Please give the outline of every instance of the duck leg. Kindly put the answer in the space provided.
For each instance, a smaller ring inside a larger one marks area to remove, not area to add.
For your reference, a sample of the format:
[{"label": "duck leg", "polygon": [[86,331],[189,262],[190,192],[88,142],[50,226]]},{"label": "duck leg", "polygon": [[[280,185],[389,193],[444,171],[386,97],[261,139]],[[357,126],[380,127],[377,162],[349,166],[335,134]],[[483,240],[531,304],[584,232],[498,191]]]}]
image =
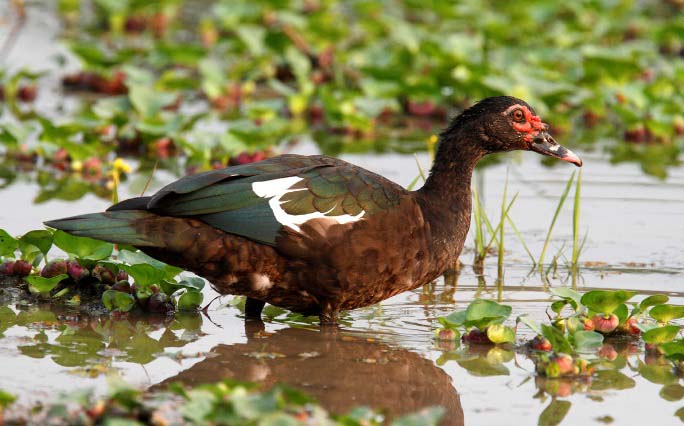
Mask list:
[{"label": "duck leg", "polygon": [[339,309],[333,307],[329,305],[325,305],[322,309],[319,315],[319,322],[321,327],[326,327],[330,326],[335,327],[338,325],[338,319]]},{"label": "duck leg", "polygon": [[245,304],[245,316],[247,320],[257,320],[261,321],[261,314],[266,302],[248,297]]}]

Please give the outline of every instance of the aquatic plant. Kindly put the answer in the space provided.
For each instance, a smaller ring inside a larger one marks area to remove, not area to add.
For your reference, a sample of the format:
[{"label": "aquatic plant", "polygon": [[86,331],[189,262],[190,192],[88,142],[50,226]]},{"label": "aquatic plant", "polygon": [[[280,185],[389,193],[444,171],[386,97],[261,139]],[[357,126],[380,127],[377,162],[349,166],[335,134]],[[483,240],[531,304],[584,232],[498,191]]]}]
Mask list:
[{"label": "aquatic plant", "polygon": [[[197,310],[204,299],[201,291],[205,284],[204,280],[194,277],[177,278],[182,270],[160,262],[135,249],[122,247],[115,253],[113,244],[87,238],[72,236],[61,231],[43,230],[31,231],[18,238],[11,237],[5,230],[0,230],[0,274],[22,277],[26,291],[38,297],[74,304],[85,303],[84,297],[96,296],[108,311],[123,313],[136,309],[148,312],[172,313],[176,310]],[[70,258],[48,260],[48,253],[53,246],[65,252]],[[41,270],[40,265],[44,260],[45,264]]]}]

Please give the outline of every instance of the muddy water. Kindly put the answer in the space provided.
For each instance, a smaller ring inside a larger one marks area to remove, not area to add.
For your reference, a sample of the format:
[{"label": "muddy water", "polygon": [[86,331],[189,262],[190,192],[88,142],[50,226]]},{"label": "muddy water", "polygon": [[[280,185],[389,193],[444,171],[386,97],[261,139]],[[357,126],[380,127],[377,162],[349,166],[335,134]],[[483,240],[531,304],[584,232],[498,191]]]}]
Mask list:
[{"label": "muddy water", "polygon": [[[581,228],[589,233],[583,260],[589,263],[573,276],[562,266],[543,279],[531,270],[531,263],[512,231],[508,233],[504,286],[497,286],[495,258],[491,258],[482,276],[471,269],[471,239],[461,259],[466,264],[458,277],[387,300],[383,304],[347,313],[338,333],[319,333],[314,320],[267,307],[264,329],[245,328],[240,308],[230,296],[213,303],[208,318],[199,315],[166,320],[155,318],[119,322],[101,318],[83,318],[41,307],[9,304],[0,311],[0,387],[21,396],[18,411],[34,402],[49,400],[61,392],[90,387],[103,393],[114,376],[144,388],[177,381],[193,384],[225,378],[263,382],[266,386],[281,381],[308,391],[333,411],[344,411],[355,405],[369,405],[397,415],[428,405],[443,405],[449,414],[444,424],[530,424],[539,421],[553,423],[564,412],[563,424],[590,424],[612,420],[617,424],[631,424],[637,419],[665,424],[678,423],[675,411],[684,406],[683,389],[667,364],[648,358],[630,342],[615,343],[619,355],[615,371],[603,372],[590,383],[547,381],[535,377],[533,363],[524,356],[508,350],[439,346],[431,339],[434,318],[462,308],[475,297],[486,297],[512,304],[515,316],[524,313],[541,320],[549,300],[548,286],[573,286],[581,291],[596,288],[629,288],[644,294],[666,292],[674,303],[684,304],[680,286],[684,281],[684,252],[674,235],[684,235],[684,197],[684,170],[674,170],[664,183],[643,175],[635,165],[613,166],[598,154],[585,154]],[[573,168],[565,163],[552,168],[541,166],[535,156],[523,154],[482,170],[477,177],[490,217],[495,218],[508,170],[510,194],[521,193],[510,213],[533,253],[539,253],[557,201]],[[37,187],[28,179],[0,190],[3,199],[12,201],[12,209],[2,209],[2,226],[14,234],[38,227],[41,220],[104,208],[107,202],[90,195],[74,202],[49,201],[36,207],[32,202]],[[345,159],[360,164],[406,185],[417,175],[414,156],[396,154],[342,155]],[[565,257],[570,253],[572,198],[568,199],[555,228],[548,257],[552,258],[565,242]],[[297,147],[296,152],[316,153],[316,145],[307,142]],[[174,178],[169,174],[156,174],[155,188]],[[417,156],[427,166],[426,155]],[[214,297],[208,289],[205,301]]]}]

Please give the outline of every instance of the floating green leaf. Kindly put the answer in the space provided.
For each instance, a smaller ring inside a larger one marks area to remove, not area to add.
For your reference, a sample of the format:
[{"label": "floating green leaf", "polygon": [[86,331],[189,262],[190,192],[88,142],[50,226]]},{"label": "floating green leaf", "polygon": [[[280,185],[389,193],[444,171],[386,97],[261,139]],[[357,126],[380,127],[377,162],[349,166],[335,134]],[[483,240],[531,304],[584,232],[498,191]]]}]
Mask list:
[{"label": "floating green leaf", "polygon": [[540,324],[527,316],[526,314],[522,315],[521,315],[516,318],[516,323],[522,322],[522,323],[526,325],[533,331],[538,335],[542,335],[542,330]]},{"label": "floating green leaf", "polygon": [[145,287],[154,284],[159,283],[166,278],[166,274],[164,270],[158,269],[153,266],[145,264],[126,265],[122,264],[118,266],[128,273],[135,281],[136,285]]},{"label": "floating green leaf", "polygon": [[649,311],[649,315],[653,318],[662,323],[666,323],[672,320],[680,318],[684,318],[684,306],[667,304],[663,304],[654,307]]},{"label": "floating green leaf", "polygon": [[113,249],[113,244],[85,237],[78,237],[59,230],[54,232],[54,244],[67,253],[81,259],[94,260],[102,260],[111,256]]},{"label": "floating green leaf", "polygon": [[18,241],[4,230],[0,228],[0,256],[8,256],[13,257],[15,252],[18,247]]},{"label": "floating green leaf", "polygon": [[567,339],[561,331],[554,327],[542,323],[542,334],[545,338],[549,340],[555,352],[566,353],[570,354],[574,352],[572,347]]},{"label": "floating green leaf", "polygon": [[515,332],[510,327],[500,324],[492,324],[487,329],[487,335],[490,341],[496,344],[505,343],[515,343]]},{"label": "floating green leaf", "polygon": [[626,302],[637,293],[633,291],[619,290],[595,290],[585,293],[581,298],[581,303],[594,312],[607,314],[611,314],[619,307]]},{"label": "floating green leaf", "polygon": [[132,309],[135,304],[135,298],[130,294],[114,290],[106,290],[102,295],[102,301],[108,311],[114,311],[127,312]]},{"label": "floating green leaf", "polygon": [[650,307],[664,304],[668,302],[669,298],[667,295],[661,294],[656,294],[647,297],[639,303],[639,310],[644,311]]},{"label": "floating green leaf", "polygon": [[437,318],[438,322],[447,328],[454,327],[459,327],[463,325],[466,321],[466,313],[465,309],[460,311],[456,311],[444,317]]},{"label": "floating green leaf", "polygon": [[34,294],[40,294],[45,295],[53,289],[63,280],[69,277],[67,274],[60,274],[51,278],[46,278],[36,275],[32,275],[25,278],[25,279],[29,285],[29,291]]},{"label": "floating green leaf", "polygon": [[53,236],[52,232],[45,230],[34,230],[26,233],[19,238],[20,241],[30,244],[38,248],[45,258],[47,258],[47,254],[52,246],[53,242]]},{"label": "floating green leaf", "polygon": [[177,303],[178,310],[196,310],[201,304],[203,300],[203,295],[200,291],[194,290],[189,290],[180,296]]},{"label": "floating green leaf", "polygon": [[645,343],[656,344],[660,344],[672,341],[678,334],[681,327],[673,325],[668,325],[656,328],[647,331],[642,334],[642,337]]},{"label": "floating green leaf", "polygon": [[486,327],[492,324],[498,324],[504,321],[512,313],[512,307],[507,305],[502,305],[490,300],[482,299],[477,299],[471,302],[466,310],[466,320],[463,324],[467,327],[476,327],[482,330]]},{"label": "floating green leaf", "polygon": [[575,310],[580,306],[581,302],[581,294],[576,291],[566,287],[559,287],[557,288],[550,288],[549,291],[553,294],[559,297],[568,302],[572,305]]},{"label": "floating green leaf", "polygon": [[585,330],[577,330],[573,335],[574,345],[576,352],[589,352],[597,349],[603,344],[604,336],[598,332]]}]

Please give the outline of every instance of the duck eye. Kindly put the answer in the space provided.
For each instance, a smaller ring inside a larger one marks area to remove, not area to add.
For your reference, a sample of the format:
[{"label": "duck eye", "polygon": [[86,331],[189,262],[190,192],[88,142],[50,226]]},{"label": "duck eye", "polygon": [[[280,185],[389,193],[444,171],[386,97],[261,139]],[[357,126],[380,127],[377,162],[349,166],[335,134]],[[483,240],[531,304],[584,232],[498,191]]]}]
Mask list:
[{"label": "duck eye", "polygon": [[524,121],[524,114],[522,110],[518,109],[517,109],[513,112],[512,116],[515,121],[520,121],[518,122]]}]

